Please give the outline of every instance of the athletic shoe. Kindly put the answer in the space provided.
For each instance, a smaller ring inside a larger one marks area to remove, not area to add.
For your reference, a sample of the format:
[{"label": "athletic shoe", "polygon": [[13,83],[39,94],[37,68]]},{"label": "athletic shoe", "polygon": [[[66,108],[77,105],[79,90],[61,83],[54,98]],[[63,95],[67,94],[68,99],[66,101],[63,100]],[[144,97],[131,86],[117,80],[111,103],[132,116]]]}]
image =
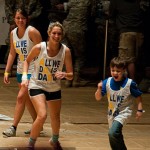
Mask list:
[{"label": "athletic shoe", "polygon": [[30,134],[31,132],[30,128],[29,130],[24,131],[24,134]]},{"label": "athletic shoe", "polygon": [[11,127],[5,130],[5,132],[4,130],[2,134],[8,137],[15,137],[16,135],[16,131],[12,125]]},{"label": "athletic shoe", "polygon": [[[24,135],[25,134],[27,135],[31,133],[31,129],[24,131]],[[40,134],[44,134],[45,133],[42,129],[42,131],[40,131]]]},{"label": "athletic shoe", "polygon": [[35,150],[34,147],[32,147],[28,146],[27,149],[28,150]]},{"label": "athletic shoe", "polygon": [[56,142],[53,142],[51,138],[49,141],[49,142],[52,147],[53,150],[63,150],[59,142],[60,141]]}]

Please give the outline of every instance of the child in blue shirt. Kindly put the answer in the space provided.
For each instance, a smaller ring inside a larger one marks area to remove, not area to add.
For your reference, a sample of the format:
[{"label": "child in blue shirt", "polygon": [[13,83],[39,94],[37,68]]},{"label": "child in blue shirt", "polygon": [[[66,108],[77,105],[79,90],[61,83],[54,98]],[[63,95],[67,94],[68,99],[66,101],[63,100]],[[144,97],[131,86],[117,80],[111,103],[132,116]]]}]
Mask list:
[{"label": "child in blue shirt", "polygon": [[131,117],[133,110],[133,108],[134,100],[137,99],[137,109],[136,118],[139,119],[142,115],[143,111],[142,102],[142,96],[141,98],[142,93],[137,87],[136,83],[133,80],[126,77],[126,73],[127,63],[126,61],[119,58],[120,57],[116,57],[111,60],[110,64],[110,68],[111,76],[113,77],[110,77],[99,83],[98,82],[98,87],[95,93],[95,97],[97,101],[101,100],[104,95],[107,94],[108,104],[108,113],[109,133],[109,140],[112,150],[127,150],[123,137],[122,130],[123,125],[125,125],[130,117]]}]

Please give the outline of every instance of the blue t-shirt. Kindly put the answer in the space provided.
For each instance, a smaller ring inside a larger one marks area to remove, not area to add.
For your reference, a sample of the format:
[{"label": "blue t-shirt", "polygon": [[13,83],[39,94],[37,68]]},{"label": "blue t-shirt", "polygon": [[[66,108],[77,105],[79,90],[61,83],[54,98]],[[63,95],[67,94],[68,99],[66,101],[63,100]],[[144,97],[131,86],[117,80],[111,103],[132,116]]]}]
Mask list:
[{"label": "blue t-shirt", "polygon": [[[116,90],[120,90],[121,86],[122,88],[125,87],[126,84],[128,80],[128,78],[125,78],[121,81],[115,81],[113,77],[110,82],[110,86],[112,89],[118,91]],[[130,88],[131,95],[135,97],[137,97],[141,95],[142,93],[138,88],[136,83],[132,80]],[[101,94],[104,96],[105,95],[107,91],[106,90],[106,85],[108,78],[104,80],[103,81],[103,82]]]}]

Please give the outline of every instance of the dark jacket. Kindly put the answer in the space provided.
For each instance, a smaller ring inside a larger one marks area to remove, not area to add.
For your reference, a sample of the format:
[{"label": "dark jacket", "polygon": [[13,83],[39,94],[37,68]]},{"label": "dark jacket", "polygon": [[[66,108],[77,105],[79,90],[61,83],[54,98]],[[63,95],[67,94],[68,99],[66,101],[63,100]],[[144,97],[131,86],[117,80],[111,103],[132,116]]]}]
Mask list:
[{"label": "dark jacket", "polygon": [[117,26],[120,32],[120,33],[125,32],[143,32],[144,26],[143,28],[144,16],[145,11],[141,8],[140,4],[140,0],[111,0],[110,2],[110,6],[109,11],[110,17],[111,19],[115,19],[116,23]]}]

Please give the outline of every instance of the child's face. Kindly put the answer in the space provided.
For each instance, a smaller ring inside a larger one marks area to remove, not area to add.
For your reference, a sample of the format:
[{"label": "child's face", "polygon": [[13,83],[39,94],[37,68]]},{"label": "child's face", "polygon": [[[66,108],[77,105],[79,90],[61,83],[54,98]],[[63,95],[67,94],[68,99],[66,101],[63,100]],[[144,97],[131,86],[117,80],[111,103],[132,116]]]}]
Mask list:
[{"label": "child's face", "polygon": [[123,78],[125,71],[126,70],[122,68],[112,67],[110,68],[111,74],[111,75],[114,79],[116,81],[121,81]]}]

